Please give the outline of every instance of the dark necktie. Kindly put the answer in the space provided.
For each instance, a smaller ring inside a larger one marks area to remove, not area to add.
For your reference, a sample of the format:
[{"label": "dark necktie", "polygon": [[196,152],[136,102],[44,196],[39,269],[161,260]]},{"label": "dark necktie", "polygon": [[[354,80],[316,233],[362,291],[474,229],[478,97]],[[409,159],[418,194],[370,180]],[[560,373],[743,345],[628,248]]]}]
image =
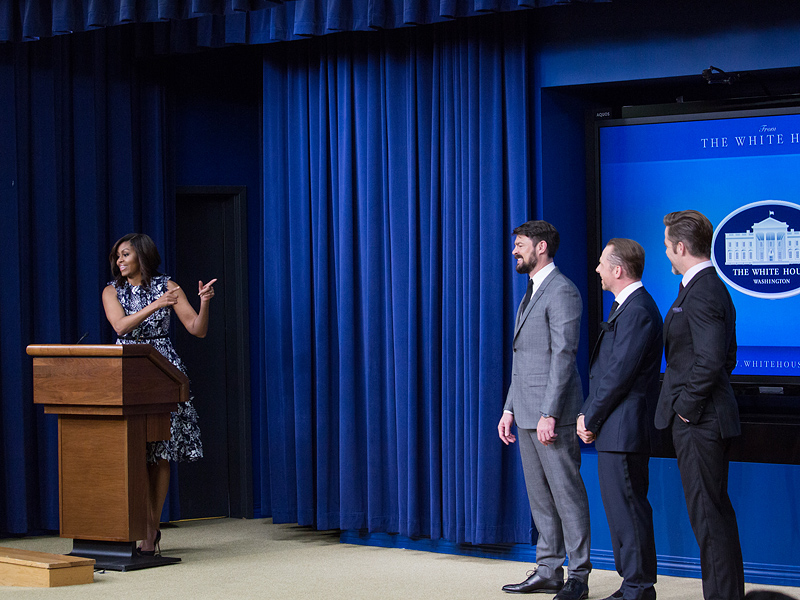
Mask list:
[{"label": "dark necktie", "polygon": [[685,286],[684,285],[681,280],[679,287],[679,294],[683,291]]},{"label": "dark necktie", "polygon": [[619,307],[619,303],[615,300],[612,304],[610,310],[608,318],[609,321]]},{"label": "dark necktie", "polygon": [[521,313],[519,313],[523,315],[531,299],[533,290],[533,282],[531,278],[529,278],[527,289],[526,293],[523,299]]}]

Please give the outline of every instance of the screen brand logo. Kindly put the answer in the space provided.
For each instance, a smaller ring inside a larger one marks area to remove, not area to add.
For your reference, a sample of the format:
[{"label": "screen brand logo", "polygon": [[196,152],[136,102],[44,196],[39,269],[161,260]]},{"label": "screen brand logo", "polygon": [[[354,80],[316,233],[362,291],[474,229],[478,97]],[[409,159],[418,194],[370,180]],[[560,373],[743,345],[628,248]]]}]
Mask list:
[{"label": "screen brand logo", "polygon": [[794,226],[800,226],[800,205],[778,200],[766,200],[745,205],[728,214],[716,228],[712,244],[712,260],[720,276],[733,288],[745,294],[756,297],[775,299],[788,297],[800,294],[800,231],[795,231]]}]

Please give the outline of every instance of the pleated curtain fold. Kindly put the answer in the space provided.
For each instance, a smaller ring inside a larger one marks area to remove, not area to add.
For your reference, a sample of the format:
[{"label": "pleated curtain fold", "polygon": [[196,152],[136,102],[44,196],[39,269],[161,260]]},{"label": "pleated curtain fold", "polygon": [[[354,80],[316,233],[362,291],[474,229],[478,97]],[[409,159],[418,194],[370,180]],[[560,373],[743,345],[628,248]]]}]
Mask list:
[{"label": "pleated curtain fold", "polygon": [[343,529],[357,528],[474,543],[531,541],[531,522],[516,448],[505,448],[496,435],[510,369],[510,337],[517,303],[524,293],[525,280],[515,274],[511,253],[513,227],[527,219],[534,177],[531,80],[533,56],[521,20],[505,15],[482,23],[468,19],[440,27],[318,39],[267,53],[264,66],[265,317],[267,404],[262,425],[261,487],[262,511],[280,521]]}]

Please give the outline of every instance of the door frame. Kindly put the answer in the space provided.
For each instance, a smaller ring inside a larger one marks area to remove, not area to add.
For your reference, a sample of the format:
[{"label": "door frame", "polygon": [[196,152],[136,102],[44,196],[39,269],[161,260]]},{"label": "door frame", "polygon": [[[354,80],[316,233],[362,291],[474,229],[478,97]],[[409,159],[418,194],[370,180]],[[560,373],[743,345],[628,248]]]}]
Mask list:
[{"label": "door frame", "polygon": [[233,273],[234,277],[228,277],[225,285],[233,286],[232,303],[228,294],[224,314],[226,337],[225,354],[226,370],[234,385],[227,385],[227,417],[229,516],[236,518],[253,518],[253,486],[252,463],[249,331],[248,289],[246,186],[176,186],[176,207],[181,196],[200,196],[209,201],[218,201],[225,204],[225,213],[230,216],[230,222],[226,216],[225,233],[231,235],[232,241],[225,244],[224,260],[226,273]]}]

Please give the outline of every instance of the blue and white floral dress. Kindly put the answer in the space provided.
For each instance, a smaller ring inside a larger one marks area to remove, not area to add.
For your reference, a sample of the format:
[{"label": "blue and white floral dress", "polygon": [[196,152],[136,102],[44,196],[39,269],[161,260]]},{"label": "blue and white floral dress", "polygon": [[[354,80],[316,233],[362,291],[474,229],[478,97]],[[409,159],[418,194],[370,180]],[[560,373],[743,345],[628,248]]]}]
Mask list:
[{"label": "blue and white floral dress", "polygon": [[[171,413],[171,440],[152,442],[147,443],[147,463],[154,463],[161,459],[176,461],[195,461],[203,456],[203,452],[197,413],[192,403],[193,396],[190,391],[189,401],[178,404],[177,413]],[[152,345],[185,375],[186,370],[181,360],[175,351],[169,337],[170,319],[172,308],[160,308],[148,317],[133,330],[117,339],[117,344],[147,343]],[[127,281],[120,287],[115,281],[109,282],[116,290],[118,299],[127,316],[144,308],[168,291],[167,283],[170,278],[162,274],[152,277],[149,287],[141,286],[131,286]]]}]

